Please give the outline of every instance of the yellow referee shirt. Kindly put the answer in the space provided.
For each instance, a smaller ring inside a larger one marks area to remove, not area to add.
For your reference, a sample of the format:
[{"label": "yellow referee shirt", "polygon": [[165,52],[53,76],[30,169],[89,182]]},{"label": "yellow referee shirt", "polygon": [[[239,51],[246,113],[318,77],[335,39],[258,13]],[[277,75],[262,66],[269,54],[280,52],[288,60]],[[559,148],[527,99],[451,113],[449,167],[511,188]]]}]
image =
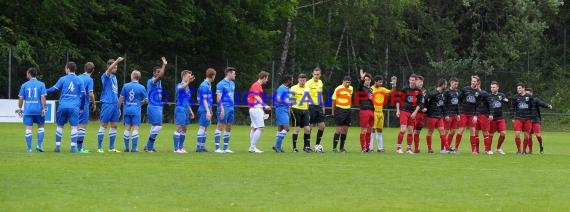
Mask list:
[{"label": "yellow referee shirt", "polygon": [[352,86],[345,87],[344,85],[340,85],[335,88],[332,98],[334,100],[336,100],[336,107],[346,109],[350,109],[352,100],[353,88]]},{"label": "yellow referee shirt", "polygon": [[309,92],[311,99],[312,103],[314,103],[314,105],[320,105],[321,102],[319,101],[321,100],[320,96],[322,96],[323,88],[323,83],[320,79],[316,81],[313,79],[309,79],[305,84],[305,86],[309,88]]},{"label": "yellow referee shirt", "polygon": [[[294,108],[302,110],[308,110],[309,101],[309,97],[307,95],[309,92],[309,88],[305,85],[304,87],[300,87],[299,84],[298,84],[291,87],[290,90],[292,97],[293,100],[294,98],[294,103],[291,108]],[[300,104],[302,100],[303,102],[304,103]]]},{"label": "yellow referee shirt", "polygon": [[376,112],[380,112],[383,110],[383,106],[388,103],[384,101],[388,101],[387,98],[391,90],[388,89],[384,87],[381,87],[371,86],[373,93],[374,101],[373,99],[374,108]]}]

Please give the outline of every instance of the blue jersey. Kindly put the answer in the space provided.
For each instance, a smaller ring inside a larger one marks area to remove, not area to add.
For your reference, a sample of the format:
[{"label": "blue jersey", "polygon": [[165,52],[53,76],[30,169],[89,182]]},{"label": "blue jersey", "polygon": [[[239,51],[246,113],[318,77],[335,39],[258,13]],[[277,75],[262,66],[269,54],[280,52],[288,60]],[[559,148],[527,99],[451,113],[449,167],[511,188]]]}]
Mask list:
[{"label": "blue jersey", "polygon": [[206,80],[204,80],[200,85],[198,89],[198,97],[199,105],[198,111],[206,111],[205,106],[203,102],[205,99],[207,102],[210,110],[211,112],[213,101],[212,96],[211,83]]},{"label": "blue jersey", "polygon": [[180,87],[184,84],[182,83],[178,83],[176,87],[176,106],[179,107],[189,108],[191,99],[191,93],[189,87],[183,88],[185,89],[180,89]]},{"label": "blue jersey", "polygon": [[84,87],[86,94],[84,97],[84,100],[85,102],[83,110],[85,111],[89,111],[89,105],[88,103],[90,102],[89,98],[90,98],[88,94],[94,91],[93,86],[93,79],[87,74],[85,73],[78,76],[82,81],[84,85]]},{"label": "blue jersey", "polygon": [[61,77],[57,82],[52,88],[54,88],[60,91],[59,108],[70,108],[79,109],[81,105],[82,99],[85,94],[85,88],[81,79],[73,73],[70,73],[65,76]]},{"label": "blue jersey", "polygon": [[101,77],[102,83],[102,89],[100,101],[103,103],[118,103],[118,85],[116,77],[114,74],[109,74],[109,76],[107,76],[105,72]]},{"label": "blue jersey", "polygon": [[140,115],[141,111],[142,101],[147,98],[147,93],[146,89],[142,85],[137,82],[139,81],[134,81],[124,85],[122,89],[120,94],[124,101],[123,112],[126,115]]},{"label": "blue jersey", "polygon": [[43,82],[39,81],[34,77],[27,82],[22,85],[19,92],[19,97],[24,98],[24,115],[41,115],[42,109],[41,96],[47,96],[45,85]]},{"label": "blue jersey", "polygon": [[[291,94],[290,93],[290,88],[282,84],[277,90],[275,94],[275,101],[276,108],[282,108],[287,109],[291,106],[290,99]],[[279,102],[280,100],[280,104]]]},{"label": "blue jersey", "polygon": [[162,98],[163,92],[160,79],[155,82],[153,81],[157,78],[153,77],[147,81],[147,89],[149,101],[149,105],[147,106],[157,106],[162,107]]},{"label": "blue jersey", "polygon": [[228,80],[224,79],[217,83],[216,88],[216,94],[222,95],[221,96],[220,101],[223,106],[226,107],[234,107],[235,102],[234,102],[235,82],[231,80]]}]

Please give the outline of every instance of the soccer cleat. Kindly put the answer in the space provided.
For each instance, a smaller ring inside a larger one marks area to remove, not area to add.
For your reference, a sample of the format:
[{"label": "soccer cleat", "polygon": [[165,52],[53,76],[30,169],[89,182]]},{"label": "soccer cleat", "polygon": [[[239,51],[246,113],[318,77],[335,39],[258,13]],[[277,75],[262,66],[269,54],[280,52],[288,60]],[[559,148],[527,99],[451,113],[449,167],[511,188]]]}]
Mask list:
[{"label": "soccer cleat", "polygon": [[75,147],[71,147],[70,150],[71,153],[75,153],[76,151],[76,147],[74,146]]},{"label": "soccer cleat", "polygon": [[412,152],[412,150],[407,150],[406,152],[407,154],[411,154],[412,155],[416,153]]},{"label": "soccer cleat", "polygon": [[543,154],[544,153],[544,149],[541,145],[540,150],[540,154]]},{"label": "soccer cleat", "polygon": [[296,153],[299,152],[297,148],[293,148],[292,152]]},{"label": "soccer cleat", "polygon": [[130,152],[130,150],[128,149],[124,149],[123,152]]},{"label": "soccer cleat", "polygon": [[145,148],[144,151],[146,152],[150,152],[153,153],[158,151],[155,149],[149,149]]},{"label": "soccer cleat", "polygon": [[521,153],[522,152],[518,151],[517,150],[516,155],[521,155]]},{"label": "soccer cleat", "polygon": [[[179,149],[179,153],[188,153],[184,148],[180,148],[182,149]],[[204,150],[205,150],[205,149],[204,148]]]},{"label": "soccer cleat", "polygon": [[115,149],[109,149],[108,152],[112,152],[119,153],[122,151]]},{"label": "soccer cleat", "polygon": [[58,153],[62,150],[60,150],[60,146],[56,146],[54,150],[54,152]]},{"label": "soccer cleat", "polygon": [[449,152],[450,151],[444,150],[440,150],[440,154],[448,154]]},{"label": "soccer cleat", "polygon": [[89,150],[88,150],[84,148],[82,148],[82,149],[77,152],[79,153],[83,153],[81,154],[90,153]]},{"label": "soccer cleat", "polygon": [[479,153],[475,151],[474,152],[473,150],[472,155],[478,155]]},{"label": "soccer cleat", "polygon": [[183,153],[179,150],[174,150],[174,153]]},{"label": "soccer cleat", "polygon": [[129,152],[136,153],[139,151],[135,149],[134,149]]},{"label": "soccer cleat", "polygon": [[432,150],[428,150],[428,154],[433,154],[435,152]]},{"label": "soccer cleat", "polygon": [[380,153],[384,153],[385,150],[383,149],[379,149],[375,152]]},{"label": "soccer cleat", "polygon": [[250,148],[249,151],[251,153],[263,153],[263,151],[262,151],[255,147],[256,148]]},{"label": "soccer cleat", "polygon": [[43,152],[45,151],[41,148],[37,146],[36,149],[37,152]]},{"label": "soccer cleat", "polygon": [[420,152],[420,150],[414,150],[414,152],[412,153],[419,154]]},{"label": "soccer cleat", "polygon": [[279,151],[280,148],[274,146],[274,147],[271,148],[277,153],[280,153],[280,149]]},{"label": "soccer cleat", "polygon": [[104,150],[102,149],[98,149],[97,152],[100,153],[104,153]]},{"label": "soccer cleat", "polygon": [[347,153],[346,149],[340,149],[340,153]]},{"label": "soccer cleat", "polygon": [[28,154],[29,153],[32,153],[33,151],[33,149],[29,148],[31,149],[27,149]]},{"label": "soccer cleat", "polygon": [[397,148],[396,153],[401,154],[403,154],[403,150],[400,148],[401,149],[398,149]]},{"label": "soccer cleat", "polygon": [[213,152],[218,153],[226,153],[221,149],[217,149]]},{"label": "soccer cleat", "polygon": [[501,149],[497,149],[496,152],[498,154],[505,155],[506,153]]},{"label": "soccer cleat", "polygon": [[485,154],[489,155],[493,155],[494,154],[493,151],[489,150],[490,151],[486,151]]},{"label": "soccer cleat", "polygon": [[312,153],[313,151],[310,147],[306,147],[302,149],[304,150],[303,151],[307,153]]},{"label": "soccer cleat", "polygon": [[228,149],[224,150],[223,149],[224,153],[234,153],[232,150]]}]

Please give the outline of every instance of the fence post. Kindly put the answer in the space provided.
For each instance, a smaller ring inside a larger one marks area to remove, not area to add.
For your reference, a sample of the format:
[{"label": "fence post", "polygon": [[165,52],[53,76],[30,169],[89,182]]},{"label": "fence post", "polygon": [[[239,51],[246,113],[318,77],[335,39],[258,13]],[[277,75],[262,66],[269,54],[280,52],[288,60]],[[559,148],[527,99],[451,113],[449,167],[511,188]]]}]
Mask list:
[{"label": "fence post", "polygon": [[126,78],[127,66],[127,54],[125,51],[124,56],[124,60],[123,67],[124,65],[123,78],[123,86],[126,82]]},{"label": "fence post", "polygon": [[11,99],[11,83],[12,79],[11,78],[12,62],[12,51],[10,47],[8,49],[8,76],[9,80],[8,84],[8,99]]}]

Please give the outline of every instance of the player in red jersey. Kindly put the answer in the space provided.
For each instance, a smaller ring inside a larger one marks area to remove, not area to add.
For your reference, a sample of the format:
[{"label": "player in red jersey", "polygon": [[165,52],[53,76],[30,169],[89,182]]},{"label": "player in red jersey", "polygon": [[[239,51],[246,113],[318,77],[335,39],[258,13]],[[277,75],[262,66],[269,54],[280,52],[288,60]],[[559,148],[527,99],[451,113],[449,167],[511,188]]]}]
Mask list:
[{"label": "player in red jersey", "polygon": [[428,153],[433,152],[432,147],[432,136],[433,132],[436,127],[439,131],[440,135],[441,145],[445,148],[439,152],[442,154],[448,153],[449,145],[448,143],[444,126],[445,118],[446,114],[444,100],[445,98],[444,91],[447,85],[446,79],[439,79],[437,83],[437,88],[429,93],[427,96],[425,105],[427,109],[428,122],[428,130],[426,138],[428,149]]},{"label": "player in red jersey", "polygon": [[537,97],[533,96],[533,92],[532,88],[526,88],[526,93],[534,97],[534,111],[533,109],[534,117],[532,123],[533,126],[531,131],[531,135],[529,139],[529,149],[531,153],[532,151],[533,142],[532,139],[532,134],[535,134],[540,146],[540,154],[544,153],[541,130],[541,121],[542,121],[540,112],[540,108],[547,108],[551,110],[553,109],[552,105],[546,103]]},{"label": "player in red jersey", "polygon": [[[444,102],[446,107],[445,126],[446,131],[447,135],[447,140],[450,146],[449,152],[454,153],[454,149],[452,145],[455,133],[458,128],[460,120],[459,103],[459,82],[457,78],[450,78],[450,87],[446,90],[444,94],[445,98]],[[441,145],[440,150],[442,150],[445,148]]]},{"label": "player in red jersey", "polygon": [[480,92],[478,89],[479,83],[480,85],[480,80],[478,76],[471,76],[471,85],[464,87],[460,89],[459,101],[460,107],[460,117],[459,130],[457,134],[455,146],[455,153],[458,154],[459,152],[459,147],[461,140],[463,132],[467,126],[470,130],[470,139],[472,147],[475,147],[476,138],[475,129],[478,120],[477,105],[480,100]]},{"label": "player in red jersey", "polygon": [[[393,100],[391,101],[396,101],[396,107],[396,116],[399,117],[400,125],[400,129],[397,140],[397,148],[396,152],[402,155],[402,143],[404,135],[407,130],[407,144],[406,153],[410,154],[414,154],[411,149],[415,124],[415,119],[423,101],[423,96],[420,91],[415,85],[417,77],[414,73],[408,78],[409,85],[405,87],[395,95]],[[397,101],[395,99],[399,99],[401,101]],[[400,105],[401,102],[404,105]]]},{"label": "player in red jersey", "polygon": [[[424,127],[425,113],[428,109],[423,106],[425,102],[421,102],[421,107],[416,116],[415,126],[414,133],[414,153],[420,153],[419,147],[420,139],[420,134],[423,127]],[[423,86],[424,79],[423,76],[419,75],[417,77],[416,84],[416,88],[420,90],[422,93],[423,98],[424,100],[427,93]],[[433,153],[433,149],[429,148],[428,153]]]},{"label": "player in red jersey", "polygon": [[502,108],[503,103],[507,104],[509,101],[505,94],[499,92],[499,83],[495,81],[492,81],[490,86],[491,92],[492,105],[494,109],[493,115],[493,119],[490,124],[490,140],[492,143],[494,133],[499,132],[499,136],[496,150],[495,152],[499,154],[505,154],[501,147],[505,139],[506,131],[506,123],[505,119],[503,115]]},{"label": "player in red jersey", "polygon": [[[534,117],[533,113],[534,103],[534,98],[525,92],[525,85],[520,82],[517,86],[517,92],[511,99],[511,103],[510,108],[513,115],[513,120],[515,135],[515,141],[517,148],[517,154],[526,154],[526,148],[529,142],[530,138],[530,134],[532,127],[532,120]],[[524,134],[524,140],[523,147],[521,150],[521,142],[520,135],[522,131]]]}]

